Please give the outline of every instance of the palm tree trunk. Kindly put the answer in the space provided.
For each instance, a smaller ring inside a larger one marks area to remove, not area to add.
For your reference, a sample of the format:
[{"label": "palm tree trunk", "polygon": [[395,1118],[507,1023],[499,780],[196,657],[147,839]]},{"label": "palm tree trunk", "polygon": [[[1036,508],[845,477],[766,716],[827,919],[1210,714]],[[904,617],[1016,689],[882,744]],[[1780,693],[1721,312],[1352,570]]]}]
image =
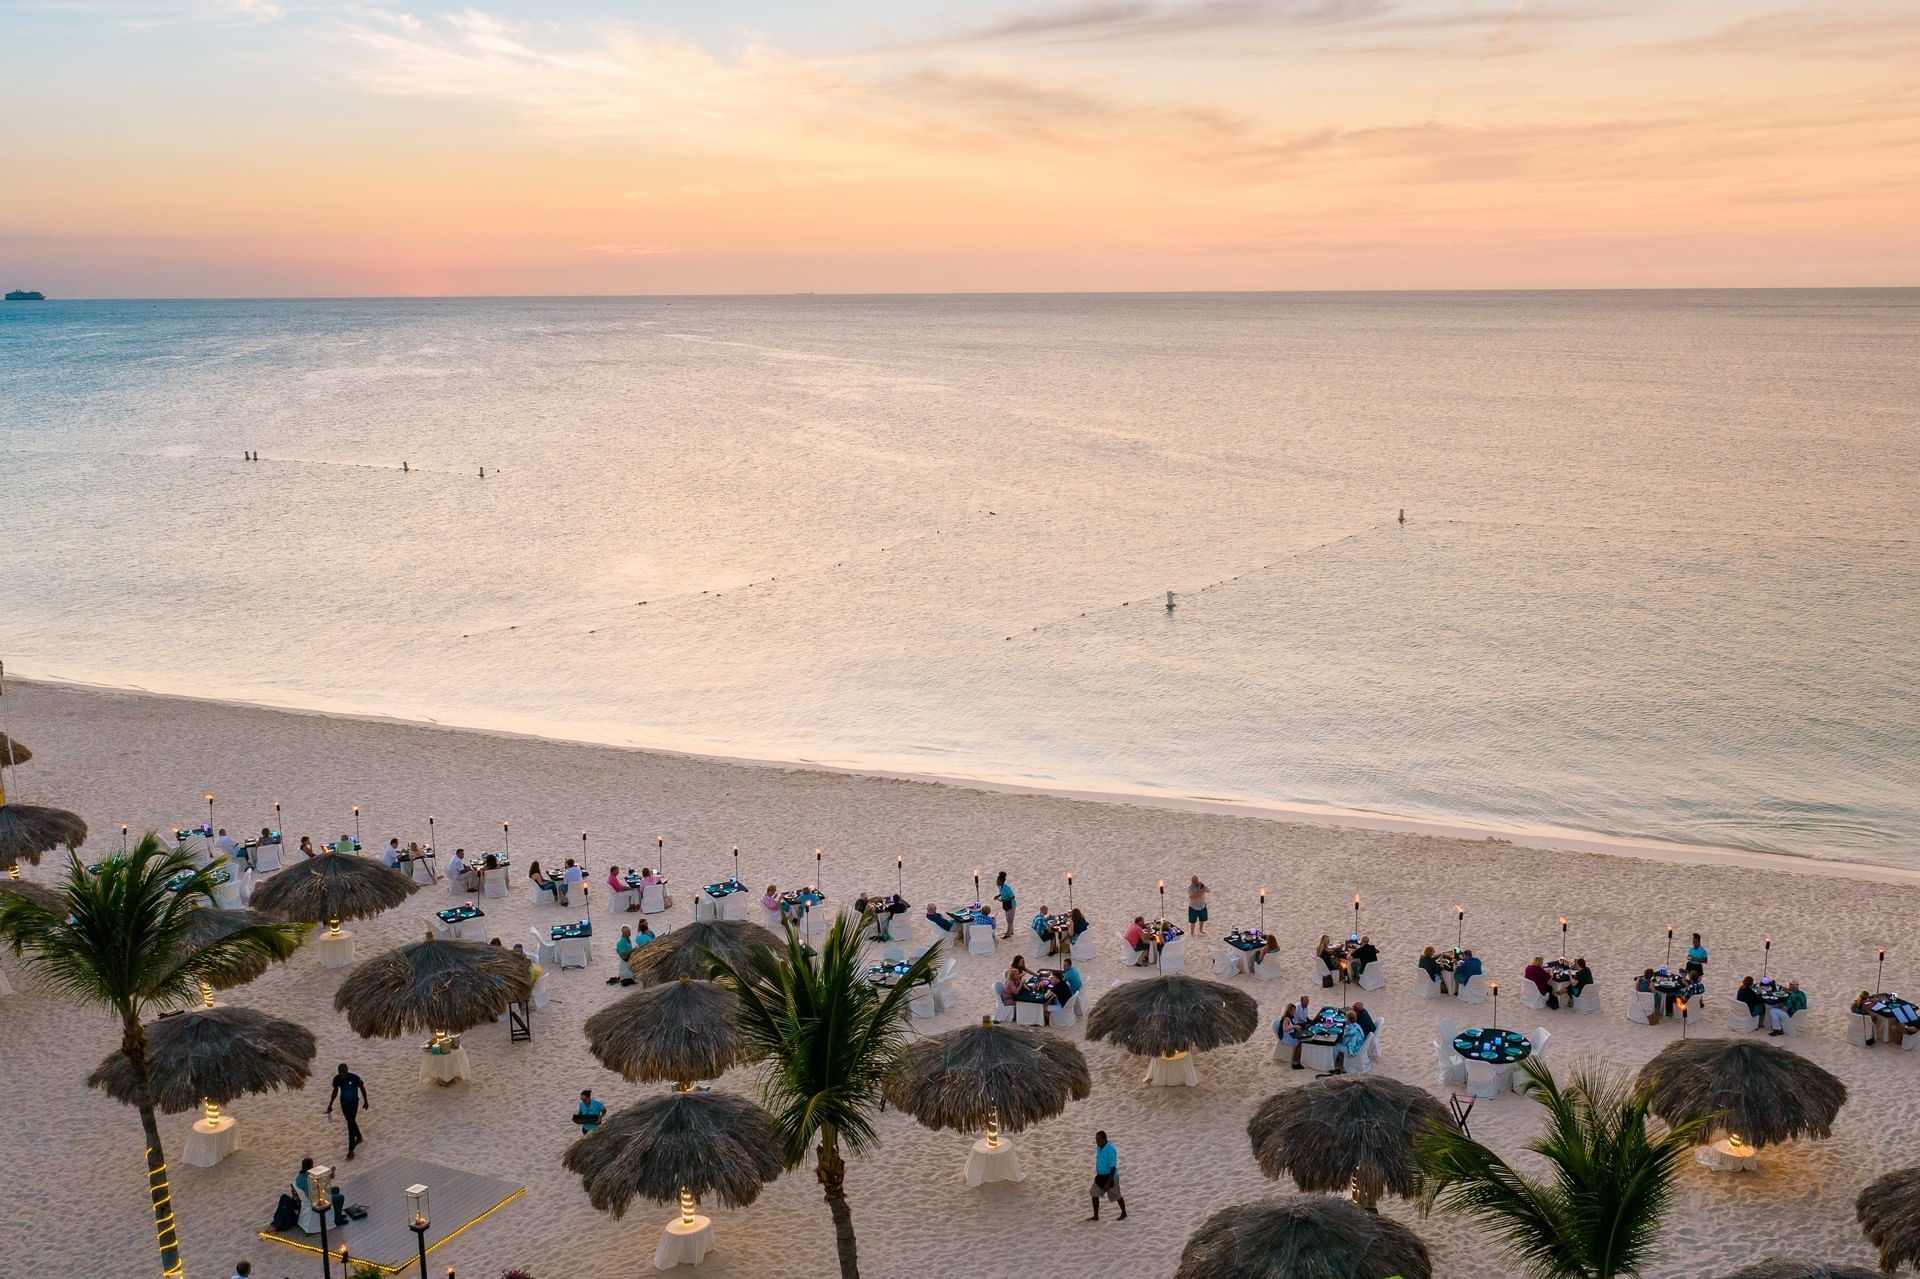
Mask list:
[{"label": "palm tree trunk", "polygon": [[134,1014],[124,1020],[123,1050],[134,1069],[137,1080],[137,1107],[145,1137],[149,1190],[160,1254],[163,1279],[177,1279],[184,1274],[172,1206],[168,1173],[155,1110],[151,1104],[147,1072],[147,1047],[143,1028]]},{"label": "palm tree trunk", "polygon": [[841,1279],[859,1279],[856,1238],[849,1206],[844,1189],[846,1167],[838,1148],[837,1133],[832,1127],[823,1127],[817,1154],[817,1174],[834,1224],[836,1245],[840,1266]]}]

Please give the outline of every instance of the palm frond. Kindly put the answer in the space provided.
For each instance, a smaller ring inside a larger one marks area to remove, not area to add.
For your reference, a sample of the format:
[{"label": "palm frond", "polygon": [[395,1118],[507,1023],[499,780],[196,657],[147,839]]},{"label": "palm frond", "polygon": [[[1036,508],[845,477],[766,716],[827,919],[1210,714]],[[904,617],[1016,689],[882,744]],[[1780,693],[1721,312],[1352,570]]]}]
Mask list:
[{"label": "palm frond", "polygon": [[1417,1148],[1426,1182],[1422,1206],[1462,1213],[1498,1234],[1511,1257],[1536,1279],[1605,1279],[1636,1274],[1652,1255],[1661,1223],[1672,1202],[1678,1175],[1701,1121],[1673,1126],[1655,1136],[1648,1129],[1649,1093],[1618,1075],[1582,1070],[1564,1088],[1541,1062],[1523,1062],[1527,1092],[1542,1104],[1546,1123],[1528,1148],[1546,1160],[1551,1173],[1544,1179],[1527,1177],[1484,1146],[1450,1127],[1433,1126],[1421,1137]]},{"label": "palm frond", "polygon": [[0,902],[0,932],[34,971],[57,990],[82,1002],[110,1007],[126,1018],[138,1019],[145,1010],[182,1006],[197,998],[200,980],[224,976],[254,963],[258,955],[281,961],[297,949],[303,930],[297,925],[267,924],[241,928],[204,946],[190,946],[188,939],[194,911],[210,906],[215,895],[214,867],[196,867],[189,851],[168,847],[150,832],[122,859],[104,864],[96,876],[70,854],[57,903],[9,893]]},{"label": "palm frond", "polygon": [[856,1155],[871,1149],[877,1139],[875,1121],[889,1076],[904,1047],[906,1012],[914,984],[928,976],[940,953],[937,947],[915,961],[909,974],[888,989],[875,988],[867,979],[858,919],[843,913],[836,918],[815,952],[789,928],[780,948],[757,949],[743,958],[711,955],[715,973],[740,998],[739,1028],[752,1056],[764,1060],[763,1091],[789,1167],[800,1164],[824,1131],[830,1131]]}]

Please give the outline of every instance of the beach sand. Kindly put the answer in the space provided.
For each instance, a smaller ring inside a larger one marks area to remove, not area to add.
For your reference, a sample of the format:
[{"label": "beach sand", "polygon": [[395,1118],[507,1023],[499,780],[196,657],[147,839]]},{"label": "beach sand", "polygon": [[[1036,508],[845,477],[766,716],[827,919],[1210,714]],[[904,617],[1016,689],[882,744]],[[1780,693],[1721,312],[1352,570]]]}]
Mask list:
[{"label": "beach sand", "polygon": [[[1846,1045],[1843,1002],[1874,981],[1874,948],[1887,947],[1887,987],[1919,986],[1920,886],[1711,860],[1698,864],[854,776],[17,681],[8,685],[6,728],[38,753],[19,773],[16,799],[72,807],[92,824],[88,855],[113,852],[123,821],[138,830],[200,822],[211,790],[218,822],[237,834],[259,830],[281,801],[289,843],[351,831],[354,803],[370,850],[392,835],[425,841],[431,812],[443,847],[494,848],[508,819],[516,866],[575,855],[588,829],[592,871],[651,860],[660,833],[683,924],[694,885],[726,876],[737,843],[744,880],[790,886],[810,878],[817,846],[832,902],[892,886],[896,853],[906,857],[905,894],[917,905],[971,898],[971,868],[1010,871],[1025,919],[1040,902],[1063,907],[1068,870],[1102,952],[1087,971],[1090,996],[1135,973],[1116,962],[1114,932],[1167,882],[1170,914],[1193,871],[1213,886],[1213,930],[1255,919],[1257,885],[1270,889],[1265,921],[1282,937],[1282,980],[1247,984],[1269,1021],[1303,989],[1314,938],[1352,925],[1354,893],[1387,965],[1388,987],[1365,997],[1383,1023],[1384,1072],[1432,1088],[1431,1040],[1439,1018],[1478,1019],[1489,1011],[1412,996],[1419,947],[1453,942],[1455,902],[1467,907],[1466,938],[1502,985],[1501,1024],[1550,1027],[1559,1066],[1594,1057],[1636,1068],[1681,1033],[1678,1025],[1638,1026],[1623,1017],[1630,975],[1663,959],[1666,925],[1703,932],[1713,953],[1707,997],[1689,1035],[1726,1035],[1726,997],[1772,936],[1772,973],[1802,979],[1812,998],[1809,1030],[1789,1045],[1840,1075],[1852,1091],[1831,1140],[1767,1150],[1755,1174],[1724,1177],[1689,1164],[1650,1279],[1701,1279],[1773,1253],[1868,1264],[1851,1201],[1873,1176],[1909,1163],[1920,1129],[1920,1055]],[[555,974],[531,1044],[509,1044],[504,1024],[465,1036],[478,1078],[445,1090],[417,1083],[414,1042],[357,1040],[331,1003],[343,970],[323,970],[311,949],[223,999],[300,1020],[320,1037],[309,1088],[237,1103],[246,1149],[212,1170],[179,1161],[191,1115],[163,1117],[189,1274],[225,1276],[242,1256],[264,1277],[315,1273],[317,1260],[254,1238],[302,1155],[339,1162],[344,1129],[322,1115],[332,1064],[346,1060],[369,1081],[368,1143],[346,1173],[403,1154],[510,1178],[529,1193],[433,1254],[429,1271],[490,1279],[508,1265],[583,1279],[646,1272],[667,1207],[639,1203],[621,1222],[594,1211],[560,1159],[576,1132],[563,1118],[584,1086],[618,1108],[642,1095],[589,1057],[580,1023],[622,992],[606,985],[614,935],[597,894],[595,968]],[[1260,1099],[1313,1077],[1271,1065],[1265,1029],[1252,1042],[1199,1058],[1200,1088],[1146,1089],[1141,1063],[1104,1044],[1086,1044],[1094,1095],[1020,1138],[1026,1182],[968,1191],[960,1177],[969,1136],[928,1132],[897,1112],[882,1117],[878,1150],[851,1163],[848,1187],[865,1276],[1169,1275],[1188,1234],[1212,1210],[1284,1190],[1257,1172],[1243,1128]],[[84,1076],[118,1041],[113,1024],[38,987],[10,954],[1,961],[18,989],[0,1002],[0,1274],[28,1279],[75,1273],[139,1275],[155,1269],[136,1115],[84,1087]],[[814,1277],[836,1273],[829,1219],[810,1171],[783,1176],[747,1211],[713,1210],[719,1236],[704,1275]],[[1598,975],[1602,1013],[1528,1012],[1508,996],[1531,955],[1559,951],[1559,914]],[[1509,1276],[1491,1241],[1454,1218],[1384,1205],[1428,1241],[1440,1276]],[[1095,1128],[1118,1143],[1131,1217],[1084,1224]],[[448,895],[428,887],[401,908],[353,926],[362,957],[420,935]],[[1538,1126],[1535,1104],[1506,1095],[1477,1105],[1473,1133],[1513,1158]],[[922,1026],[950,1030],[983,1013],[1010,951],[995,960],[959,954],[960,1008]],[[508,943],[560,917],[519,888],[485,907]],[[1208,975],[1216,941],[1189,942],[1188,971]],[[734,1071],[719,1086],[754,1092],[752,1072]],[[52,860],[27,877],[55,879]]]}]

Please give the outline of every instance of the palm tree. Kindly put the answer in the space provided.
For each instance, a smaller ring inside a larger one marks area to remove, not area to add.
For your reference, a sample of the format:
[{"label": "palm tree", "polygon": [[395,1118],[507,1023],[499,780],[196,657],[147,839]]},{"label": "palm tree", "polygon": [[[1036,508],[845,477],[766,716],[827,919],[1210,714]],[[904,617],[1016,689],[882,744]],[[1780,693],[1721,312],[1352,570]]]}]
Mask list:
[{"label": "palm tree", "polygon": [[877,1144],[875,1117],[883,1106],[885,1081],[906,1046],[905,1020],[914,985],[927,979],[940,948],[934,945],[892,987],[878,988],[867,979],[858,918],[841,913],[815,953],[788,926],[784,950],[758,949],[737,963],[713,955],[718,977],[740,995],[739,1027],[752,1055],[766,1060],[765,1096],[788,1168],[802,1164],[811,1150],[833,1223],[842,1279],[858,1279],[857,1244],[845,1190],[846,1167],[842,1149],[859,1156]]},{"label": "palm tree", "polygon": [[187,943],[188,922],[195,911],[212,905],[216,893],[210,867],[197,869],[189,851],[166,847],[150,832],[122,861],[106,864],[93,876],[70,854],[66,882],[57,902],[15,893],[0,896],[0,936],[55,988],[85,1003],[103,1006],[118,1016],[122,1029],[121,1049],[135,1076],[133,1095],[145,1136],[149,1188],[164,1277],[183,1274],[154,1097],[148,1078],[148,1046],[142,1023],[147,1012],[187,1006],[199,999],[202,981],[221,986],[237,972],[258,964],[261,956],[283,961],[300,945],[305,925],[272,923],[244,927],[197,948]]},{"label": "palm tree", "polygon": [[1527,1146],[1552,1166],[1548,1179],[1526,1177],[1484,1146],[1448,1125],[1430,1124],[1417,1145],[1424,1181],[1422,1211],[1435,1206],[1467,1215],[1501,1235],[1511,1255],[1536,1279],[1610,1279],[1638,1275],[1649,1260],[1662,1218],[1673,1200],[1676,1178],[1702,1120],[1671,1127],[1657,1137],[1648,1132],[1649,1095],[1620,1075],[1584,1071],[1562,1088],[1545,1065],[1531,1059],[1523,1063],[1527,1089],[1547,1110],[1544,1132]]}]

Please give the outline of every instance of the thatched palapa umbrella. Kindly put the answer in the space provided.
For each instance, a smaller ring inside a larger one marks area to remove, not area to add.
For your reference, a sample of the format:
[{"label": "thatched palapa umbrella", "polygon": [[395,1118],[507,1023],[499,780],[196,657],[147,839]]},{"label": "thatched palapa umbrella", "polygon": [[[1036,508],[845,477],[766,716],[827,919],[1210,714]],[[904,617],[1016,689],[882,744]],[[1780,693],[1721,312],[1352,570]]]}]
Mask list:
[{"label": "thatched palapa umbrella", "polygon": [[254,910],[297,922],[328,925],[321,940],[323,961],[329,967],[343,966],[353,960],[352,936],[339,928],[343,920],[368,918],[400,904],[420,887],[411,876],[389,868],[378,861],[352,854],[331,851],[287,865],[254,890],[250,903]]},{"label": "thatched palapa umbrella", "polygon": [[8,737],[4,732],[0,732],[0,766],[8,767],[27,762],[33,758],[33,752],[24,744]]},{"label": "thatched palapa umbrella", "polygon": [[714,975],[713,956],[725,960],[736,972],[747,969],[755,952],[775,950],[773,936],[759,926],[744,921],[706,920],[673,930],[629,955],[628,966],[640,983],[651,986],[685,977],[705,981]]},{"label": "thatched palapa umbrella", "polygon": [[[190,914],[184,938],[185,948],[191,954],[247,928],[273,924],[277,922],[261,912],[246,908],[229,909],[203,905]],[[204,1008],[214,1008],[214,991],[228,989],[250,982],[263,974],[273,962],[265,951],[242,953],[234,966],[217,976],[210,976],[201,982]]]},{"label": "thatched palapa umbrella", "polygon": [[1881,1270],[1891,1274],[1903,1263],[1920,1269],[1920,1168],[1907,1168],[1888,1173],[1874,1180],[1861,1192],[1856,1201],[1856,1216],[1866,1236],[1879,1252]]},{"label": "thatched palapa umbrella", "polygon": [[83,819],[68,811],[53,808],[4,802],[4,792],[0,790],[0,866],[6,867],[11,878],[19,879],[18,864],[23,861],[37,865],[44,853],[60,846],[77,847],[84,843],[88,828]]},{"label": "thatched palapa umbrella", "polygon": [[1059,1115],[1070,1101],[1085,1100],[1091,1092],[1091,1074],[1081,1051],[1070,1042],[1034,1028],[997,1024],[985,1017],[979,1024],[916,1040],[905,1049],[886,1085],[887,1099],[927,1127],[970,1133],[984,1128],[986,1134],[967,1162],[966,1175],[970,1186],[989,1180],[1023,1180],[1012,1142],[1001,1142],[1000,1131],[1018,1132],[1039,1121]]},{"label": "thatched palapa umbrella", "polygon": [[1189,1055],[1248,1040],[1259,1026],[1258,1002],[1244,991],[1221,983],[1175,974],[1127,983],[1100,997],[1086,1023],[1086,1037],[1090,1040],[1109,1040],[1136,1055],[1154,1058],[1147,1077],[1148,1083],[1193,1085],[1197,1081]]},{"label": "thatched palapa umbrella", "polygon": [[1289,1174],[1303,1192],[1350,1192],[1354,1201],[1371,1208],[1384,1192],[1410,1199],[1416,1194],[1419,1176],[1413,1145],[1426,1125],[1447,1122],[1447,1111],[1425,1090],[1379,1075],[1328,1076],[1270,1097],[1258,1108],[1247,1129],[1257,1163],[1270,1179]]},{"label": "thatched palapa umbrella", "polygon": [[747,1046],[737,1027],[738,996],[714,982],[684,978],[635,991],[589,1017],[584,1025],[590,1050],[601,1064],[632,1082],[673,1082],[683,1091],[691,1090],[693,1080],[717,1078],[734,1065],[747,1060]]},{"label": "thatched palapa umbrella", "polygon": [[1433,1273],[1426,1245],[1407,1227],[1344,1199],[1316,1195],[1296,1195],[1231,1207],[1211,1215],[1189,1239],[1173,1279],[1429,1279]]},{"label": "thatched palapa umbrella", "polygon": [[334,1000],[336,1008],[346,1013],[351,1028],[362,1037],[396,1038],[409,1033],[430,1032],[437,1043],[480,1023],[493,1021],[505,1013],[509,1003],[527,1001],[531,993],[530,959],[523,953],[475,941],[440,939],[429,934],[424,940],[388,950],[358,965],[341,983]]},{"label": "thatched palapa umbrella", "polygon": [[[218,1107],[238,1098],[284,1088],[303,1089],[317,1046],[315,1034],[297,1024],[248,1007],[197,1008],[146,1025],[149,1077],[155,1105],[165,1113],[180,1113],[204,1104],[208,1121],[218,1120]],[[134,1068],[122,1052],[117,1051],[103,1060],[86,1081],[124,1104],[136,1104]]]},{"label": "thatched palapa umbrella", "polygon": [[[1651,1110],[1671,1124],[1717,1116],[1715,1124],[1726,1131],[1734,1154],[1804,1136],[1826,1138],[1847,1095],[1846,1085],[1832,1073],[1796,1053],[1761,1040],[1715,1038],[1672,1042],[1641,1069],[1637,1083],[1651,1092]],[[1702,1127],[1700,1139],[1707,1141],[1709,1130]]]},{"label": "thatched palapa umbrella", "polygon": [[1722,1277],[1722,1279],[1882,1279],[1881,1274],[1874,1270],[1858,1266],[1832,1265],[1810,1261],[1771,1259],[1747,1266]]},{"label": "thatched palapa umbrella", "polygon": [[581,1177],[593,1206],[620,1218],[635,1195],[661,1203],[678,1202],[681,1214],[664,1229],[655,1263],[662,1268],[683,1259],[696,1260],[711,1223],[694,1211],[698,1199],[715,1198],[728,1207],[746,1207],[784,1167],[772,1116],[750,1100],[719,1092],[672,1092],[653,1096],[616,1114],[567,1149],[564,1166]]},{"label": "thatched palapa umbrella", "polygon": [[0,879],[0,894],[12,893],[33,901],[50,911],[65,911],[66,896],[57,890],[27,881],[15,879]]}]

